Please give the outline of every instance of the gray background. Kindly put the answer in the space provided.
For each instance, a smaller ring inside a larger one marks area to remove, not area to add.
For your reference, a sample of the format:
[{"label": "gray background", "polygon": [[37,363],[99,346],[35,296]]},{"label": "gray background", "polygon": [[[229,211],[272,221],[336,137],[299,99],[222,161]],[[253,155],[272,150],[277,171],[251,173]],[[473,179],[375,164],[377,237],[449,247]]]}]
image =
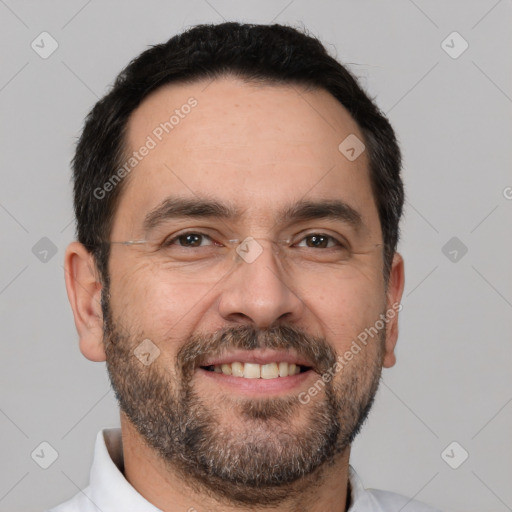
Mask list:
[{"label": "gray background", "polygon": [[[511,0],[453,1],[257,1],[212,0],[123,2],[77,1],[36,2],[0,0],[0,36],[2,57],[0,69],[1,146],[0,233],[2,246],[0,272],[1,329],[0,416],[1,439],[0,511],[38,511],[67,499],[87,484],[96,433],[103,427],[118,425],[118,411],[103,363],[94,364],[82,357],[64,287],[62,254],[74,235],[69,162],[85,115],[127,62],[143,50],[196,23],[235,20],[303,24],[356,73],[395,126],[404,152],[404,175],[407,197],[400,250],[405,259],[406,279],[395,368],[385,370],[376,403],[365,428],[355,442],[351,460],[366,486],[396,491],[448,510],[476,512],[512,510],[512,343],[512,236],[511,109],[512,111]],[[42,31],[48,31],[60,46],[45,60],[30,47]],[[44,440],[58,452],[58,459],[45,471],[30,456]],[[452,441],[459,443],[447,460],[455,465],[465,449],[470,457],[455,470],[440,455]],[[442,43],[455,30],[470,44],[458,58],[452,58],[464,42],[453,37]],[[454,236],[457,242],[444,246]]]}]

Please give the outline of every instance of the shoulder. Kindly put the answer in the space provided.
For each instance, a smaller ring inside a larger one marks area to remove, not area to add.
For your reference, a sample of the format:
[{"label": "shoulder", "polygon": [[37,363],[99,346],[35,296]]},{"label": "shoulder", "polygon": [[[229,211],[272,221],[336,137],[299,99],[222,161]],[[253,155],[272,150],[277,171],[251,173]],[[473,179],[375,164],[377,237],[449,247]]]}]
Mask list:
[{"label": "shoulder", "polygon": [[44,512],[98,512],[98,509],[87,495],[89,488],[87,488],[83,491],[78,493],[68,500],[50,509],[45,510]]},{"label": "shoulder", "polygon": [[374,489],[366,489],[370,501],[373,501],[373,506],[378,506],[377,510],[384,512],[393,512],[404,509],[404,512],[441,512],[440,510],[421,502],[393,492]]},{"label": "shoulder", "polygon": [[360,478],[354,468],[349,465],[349,479],[351,492],[352,496],[351,501],[351,505],[348,512],[395,512],[403,510],[405,512],[441,512],[440,510],[408,497],[389,491],[369,488],[365,488]]}]

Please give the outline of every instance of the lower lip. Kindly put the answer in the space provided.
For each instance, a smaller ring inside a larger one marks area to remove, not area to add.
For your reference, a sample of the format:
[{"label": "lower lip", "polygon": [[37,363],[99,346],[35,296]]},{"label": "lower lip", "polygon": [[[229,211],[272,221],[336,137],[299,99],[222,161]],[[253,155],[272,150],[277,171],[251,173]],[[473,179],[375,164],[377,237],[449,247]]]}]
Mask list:
[{"label": "lower lip", "polygon": [[236,377],[206,370],[200,368],[196,371],[201,375],[215,383],[240,392],[250,394],[255,394],[259,393],[267,395],[272,392],[276,394],[285,392],[296,391],[301,387],[303,387],[303,383],[317,374],[312,369],[292,376],[272,378],[273,379],[250,379],[242,377]]}]

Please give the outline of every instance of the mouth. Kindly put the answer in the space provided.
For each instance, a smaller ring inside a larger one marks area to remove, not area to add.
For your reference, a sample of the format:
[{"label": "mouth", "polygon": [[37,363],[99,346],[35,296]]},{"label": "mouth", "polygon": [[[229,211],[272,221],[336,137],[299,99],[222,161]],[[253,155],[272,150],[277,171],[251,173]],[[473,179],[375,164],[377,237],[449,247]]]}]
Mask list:
[{"label": "mouth", "polygon": [[257,349],[249,351],[236,351],[202,361],[198,368],[199,374],[208,379],[210,383],[215,383],[233,390],[251,394],[260,392],[266,394],[271,393],[288,392],[294,390],[307,380],[316,374],[313,364],[291,352],[265,349],[263,350]]},{"label": "mouth", "polygon": [[270,379],[281,378],[296,375],[300,373],[304,373],[312,369],[310,366],[302,365],[293,363],[289,363],[285,361],[262,364],[236,361],[231,363],[213,364],[199,367],[207,371],[248,379]]}]

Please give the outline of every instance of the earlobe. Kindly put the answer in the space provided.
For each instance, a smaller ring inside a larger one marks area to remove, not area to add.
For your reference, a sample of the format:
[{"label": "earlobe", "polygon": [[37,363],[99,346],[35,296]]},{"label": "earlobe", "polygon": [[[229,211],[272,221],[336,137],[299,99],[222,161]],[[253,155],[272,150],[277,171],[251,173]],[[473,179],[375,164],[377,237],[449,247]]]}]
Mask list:
[{"label": "earlobe", "polygon": [[386,315],[389,319],[386,328],[386,334],[385,353],[383,359],[383,367],[389,368],[395,365],[396,361],[396,357],[394,352],[398,338],[398,319],[401,308],[400,303],[404,288],[405,281],[404,268],[404,264],[402,256],[396,251],[393,258],[388,285],[387,294],[387,298]]},{"label": "earlobe", "polygon": [[101,296],[102,286],[92,254],[80,242],[72,242],[67,248],[65,256],[65,279],[68,298],[73,312],[76,328],[79,336],[81,353],[89,360],[99,362],[106,360],[103,341],[103,318],[101,306]]}]

